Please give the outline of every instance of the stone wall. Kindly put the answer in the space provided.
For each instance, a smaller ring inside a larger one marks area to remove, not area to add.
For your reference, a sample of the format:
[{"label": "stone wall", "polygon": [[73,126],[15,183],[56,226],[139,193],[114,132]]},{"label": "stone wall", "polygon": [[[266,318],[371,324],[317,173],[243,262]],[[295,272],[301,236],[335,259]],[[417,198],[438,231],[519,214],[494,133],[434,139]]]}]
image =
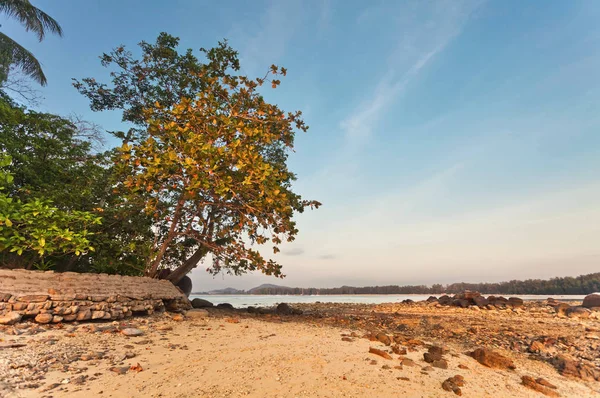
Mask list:
[{"label": "stone wall", "polygon": [[0,324],[11,324],[29,318],[41,323],[79,321],[100,319],[107,320],[120,319],[137,314],[150,314],[154,312],[167,310],[176,311],[190,308],[189,302],[184,294],[169,281],[140,277],[101,274],[57,273],[49,271],[4,270],[0,269]]}]

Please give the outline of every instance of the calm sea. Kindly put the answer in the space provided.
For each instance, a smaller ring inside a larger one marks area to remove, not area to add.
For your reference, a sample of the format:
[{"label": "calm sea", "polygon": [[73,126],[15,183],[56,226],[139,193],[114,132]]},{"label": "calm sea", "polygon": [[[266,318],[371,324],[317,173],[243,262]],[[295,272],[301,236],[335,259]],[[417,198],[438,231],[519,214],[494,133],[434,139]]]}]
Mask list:
[{"label": "calm sea", "polygon": [[[308,295],[195,295],[191,294],[190,299],[197,298],[201,298],[209,301],[216,305],[222,303],[229,303],[235,307],[260,306],[272,306],[281,303],[312,303],[316,302],[329,303],[359,303],[366,304],[397,303],[409,298],[414,301],[426,300],[430,295],[317,295],[310,296]],[[525,300],[544,300],[551,296],[557,300],[570,301],[581,301],[586,295],[515,295]],[[503,295],[506,297],[512,296],[510,295]]]}]

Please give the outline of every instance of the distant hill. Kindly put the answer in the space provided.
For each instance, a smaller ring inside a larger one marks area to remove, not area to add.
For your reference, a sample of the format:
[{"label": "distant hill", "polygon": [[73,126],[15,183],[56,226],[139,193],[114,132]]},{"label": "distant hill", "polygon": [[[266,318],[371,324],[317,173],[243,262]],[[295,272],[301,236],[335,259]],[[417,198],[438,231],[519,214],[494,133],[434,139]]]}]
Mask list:
[{"label": "distant hill", "polygon": [[240,290],[233,288],[228,287],[228,288],[214,290],[207,292],[207,294],[212,295],[219,295],[238,294],[243,294],[247,293],[243,290]]},{"label": "distant hill", "polygon": [[285,286],[281,286],[272,284],[263,284],[248,290],[246,294],[293,294],[288,292],[295,289]]}]

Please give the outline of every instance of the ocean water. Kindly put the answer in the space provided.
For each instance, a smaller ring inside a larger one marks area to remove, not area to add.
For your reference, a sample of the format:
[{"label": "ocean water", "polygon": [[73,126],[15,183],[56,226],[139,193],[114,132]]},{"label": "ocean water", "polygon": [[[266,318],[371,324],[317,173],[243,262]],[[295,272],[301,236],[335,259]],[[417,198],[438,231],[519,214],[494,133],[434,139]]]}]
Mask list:
[{"label": "ocean water", "polygon": [[[406,299],[410,299],[416,301],[426,300],[430,295],[311,295],[209,295],[197,295],[191,294],[190,299],[197,298],[201,298],[209,301],[216,305],[222,303],[228,303],[237,308],[252,306],[260,306],[267,307],[276,305],[280,303],[313,303],[317,302],[328,303],[357,303],[368,304],[397,303]],[[581,301],[586,295],[514,295],[525,300],[544,300],[550,297],[563,301]],[[504,297],[508,297],[512,295],[504,295]]]}]

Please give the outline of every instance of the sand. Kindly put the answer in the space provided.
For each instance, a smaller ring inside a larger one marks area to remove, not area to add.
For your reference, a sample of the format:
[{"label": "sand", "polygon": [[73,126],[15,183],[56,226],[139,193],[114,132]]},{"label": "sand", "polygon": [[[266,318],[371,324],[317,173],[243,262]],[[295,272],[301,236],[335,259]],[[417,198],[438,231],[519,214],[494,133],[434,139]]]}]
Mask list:
[{"label": "sand", "polygon": [[[444,380],[459,373],[466,381],[461,394],[467,397],[537,397],[544,396],[521,385],[521,376],[542,377],[556,386],[561,397],[589,397],[600,396],[598,383],[565,378],[547,363],[528,359],[524,356],[504,351],[498,351],[514,360],[517,367],[515,371],[486,368],[465,354],[461,346],[432,341],[423,343],[444,344],[449,351],[445,356],[449,364],[448,369],[421,370],[429,365],[423,361],[424,345],[404,356],[413,360],[418,366],[394,368],[401,363],[396,354],[391,361],[369,353],[369,348],[387,349],[384,344],[357,337],[344,342],[341,336],[350,334],[353,330],[308,322],[295,322],[293,316],[267,319],[239,316],[235,313],[213,312],[205,319],[175,321],[165,314],[130,321],[128,326],[134,326],[144,331],[144,336],[128,337],[113,331],[98,332],[88,331],[87,327],[55,329],[31,336],[8,336],[0,334],[4,342],[24,342],[27,346],[0,350],[0,368],[42,349],[48,340],[53,341],[52,349],[57,357],[68,352],[104,352],[104,359],[71,362],[74,371],[52,370],[46,373],[38,388],[16,390],[6,396],[25,397],[281,397],[451,397],[456,395],[440,388]],[[116,367],[135,367],[124,374],[118,374],[109,368]],[[135,357],[117,362],[127,354]],[[468,369],[458,368],[464,364]]]}]

